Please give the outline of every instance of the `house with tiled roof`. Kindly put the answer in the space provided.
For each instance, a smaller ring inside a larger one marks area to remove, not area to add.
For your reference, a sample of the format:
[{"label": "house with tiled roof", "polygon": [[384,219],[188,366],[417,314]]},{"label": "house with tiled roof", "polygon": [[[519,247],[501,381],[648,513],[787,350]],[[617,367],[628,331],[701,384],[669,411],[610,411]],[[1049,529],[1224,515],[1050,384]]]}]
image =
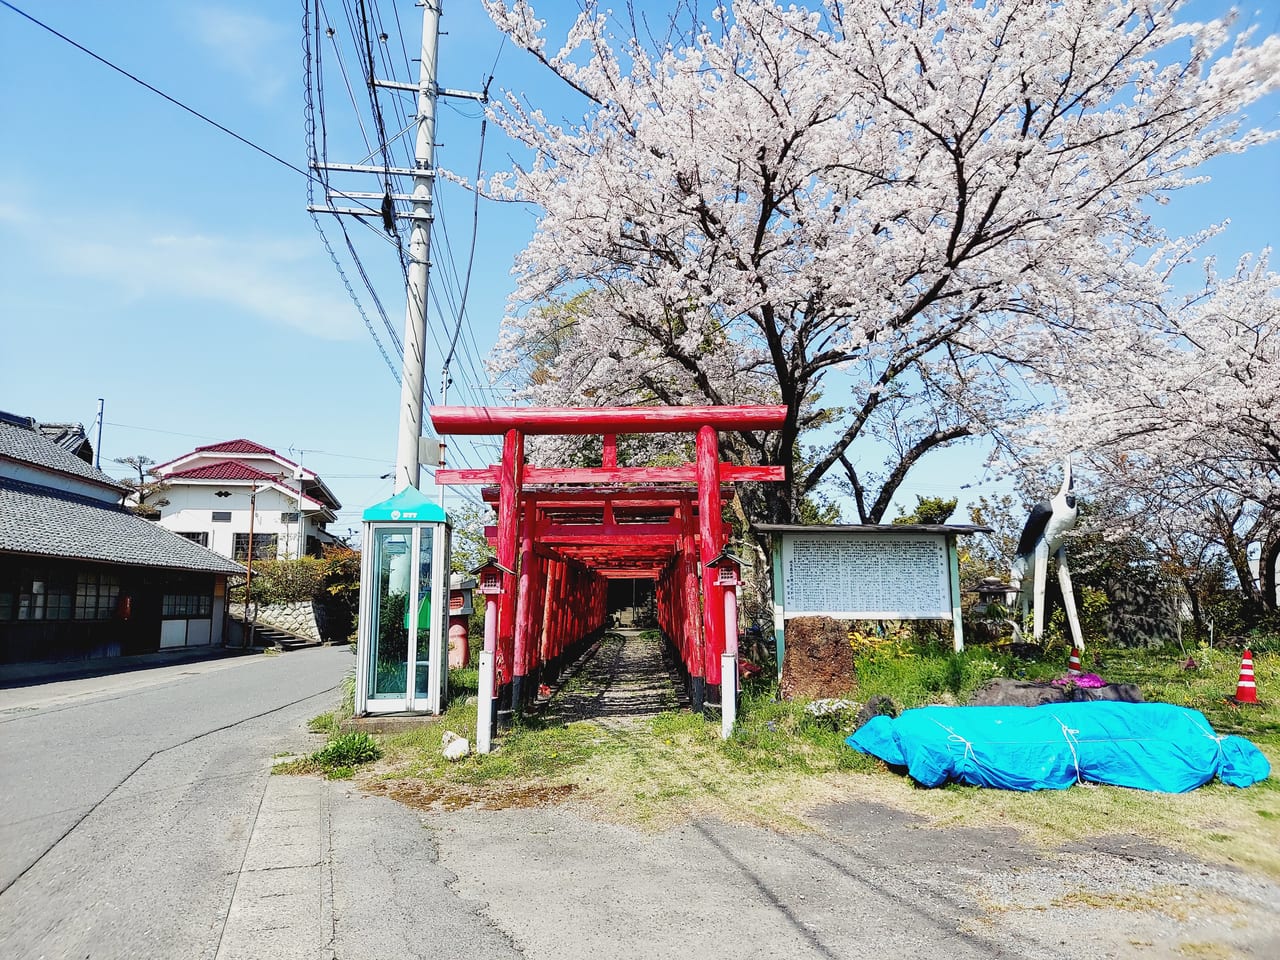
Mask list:
[{"label": "house with tiled roof", "polygon": [[236,439],[203,446],[154,468],[154,474],[167,484],[158,524],[231,559],[247,560],[251,550],[253,559],[295,558],[301,555],[318,555],[324,545],[338,542],[327,530],[342,505],[315,472],[252,440]]},{"label": "house with tiled roof", "polygon": [[165,648],[222,644],[228,576],[243,575],[243,567],[128,511],[121,503],[127,488],[92,465],[80,425],[42,425],[30,418],[0,412],[0,664],[148,653]]}]

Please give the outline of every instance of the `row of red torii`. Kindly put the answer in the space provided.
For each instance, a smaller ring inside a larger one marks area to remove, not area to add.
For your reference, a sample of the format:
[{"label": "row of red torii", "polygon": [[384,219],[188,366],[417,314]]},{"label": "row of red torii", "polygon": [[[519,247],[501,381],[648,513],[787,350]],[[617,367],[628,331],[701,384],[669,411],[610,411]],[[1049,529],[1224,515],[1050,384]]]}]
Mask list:
[{"label": "row of red torii", "polygon": [[[733,725],[737,687],[736,589],[728,557],[722,511],[736,481],[783,481],[783,466],[744,466],[720,461],[719,432],[778,429],[786,418],[785,406],[693,406],[687,407],[512,408],[432,407],[429,414],[438,435],[502,435],[501,462],[481,469],[438,469],[436,479],[442,485],[481,485],[483,498],[496,507],[497,526],[486,531],[496,554],[496,580],[490,600],[480,669],[477,750],[489,751],[494,702],[517,711],[535,695],[542,679],[560,668],[579,642],[605,626],[608,579],[653,578],[659,625],[675,647],[688,678],[691,706],[700,713],[709,688],[719,687],[725,735]],[[696,461],[674,466],[624,467],[617,463],[617,436],[655,433],[695,433]],[[600,467],[541,467],[525,463],[526,435],[600,435]]]}]

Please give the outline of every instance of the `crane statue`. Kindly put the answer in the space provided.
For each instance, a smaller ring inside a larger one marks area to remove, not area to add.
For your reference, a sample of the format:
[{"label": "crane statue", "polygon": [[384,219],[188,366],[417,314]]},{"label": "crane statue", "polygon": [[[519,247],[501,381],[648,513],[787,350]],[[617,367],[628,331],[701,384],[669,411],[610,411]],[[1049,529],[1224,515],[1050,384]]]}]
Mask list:
[{"label": "crane statue", "polygon": [[1021,622],[1025,624],[1029,601],[1033,612],[1033,640],[1038,643],[1042,640],[1045,618],[1045,600],[1049,558],[1052,554],[1056,559],[1058,576],[1069,626],[1075,648],[1083,650],[1084,644],[1067,563],[1064,538],[1077,522],[1079,511],[1074,494],[1070,458],[1064,461],[1064,477],[1062,486],[1054,498],[1037,503],[1031,510],[1018,543],[1016,554],[1011,566],[1010,581],[1017,595],[1021,613]]}]

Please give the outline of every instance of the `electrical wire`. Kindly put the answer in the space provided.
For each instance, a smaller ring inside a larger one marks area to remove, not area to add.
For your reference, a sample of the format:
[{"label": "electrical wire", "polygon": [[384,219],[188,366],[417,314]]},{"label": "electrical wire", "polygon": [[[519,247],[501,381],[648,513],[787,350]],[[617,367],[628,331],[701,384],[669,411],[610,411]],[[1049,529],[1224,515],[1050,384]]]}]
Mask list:
[{"label": "electrical wire", "polygon": [[[405,203],[394,199],[397,194],[410,192],[396,188],[404,175],[391,173],[394,167],[412,168],[417,166],[412,144],[403,136],[418,123],[416,103],[405,92],[378,85],[378,72],[395,82],[400,71],[391,54],[389,23],[376,0],[341,0],[347,37],[357,50],[369,95],[368,100],[373,138],[356,101],[352,79],[346,69],[336,31],[329,29],[335,62],[341,73],[368,154],[362,163],[379,164],[384,196],[391,196],[387,206],[399,213]],[[460,398],[477,405],[483,403],[479,390],[489,388],[488,379],[482,372],[481,354],[467,309],[477,247],[479,191],[473,195],[472,228],[464,280],[460,277],[442,195],[433,196],[436,216],[433,230],[447,255],[430,276],[425,327],[438,353],[447,356],[445,371],[451,384],[456,381]],[[348,254],[384,322],[389,340],[402,355],[404,351],[351,237],[343,230]],[[472,458],[489,459],[481,448],[497,450],[497,442],[470,440],[449,445],[454,458],[470,467]],[[394,3],[395,29],[407,82],[412,82],[413,65]],[[407,284],[408,272],[401,218],[397,217],[395,235]],[[482,175],[487,122],[482,120],[476,180]],[[316,104],[321,120],[322,146],[328,143],[322,95]],[[483,89],[485,99],[505,43],[505,37]],[[388,139],[387,130],[389,118],[395,120],[400,131]],[[434,403],[431,385],[424,382],[424,393]],[[316,0],[318,15],[322,15],[321,0]],[[403,155],[404,161],[396,164],[392,158]],[[323,76],[317,75],[316,86],[320,87]]]},{"label": "electrical wire", "polygon": [[[400,384],[400,374],[373,326],[326,234],[315,210],[313,179],[309,177],[307,189],[308,211],[314,227],[353,304],[397,384]],[[320,88],[313,98],[311,29],[310,24],[310,3],[304,5],[304,129],[308,155],[312,162],[318,162],[320,156],[317,151],[316,130],[316,105],[319,100]],[[323,112],[321,108],[321,149],[327,149],[327,133],[324,133]],[[343,235],[350,250],[355,250],[343,225]],[[319,31],[319,1],[317,0],[316,30]],[[386,324],[386,316],[379,301],[377,305]],[[327,177],[323,182],[328,203]],[[320,46],[317,42],[315,49],[318,62]],[[357,258],[357,264],[363,278],[364,271]],[[398,345],[399,341],[393,335],[392,343]],[[316,70],[318,77],[321,72],[317,62]],[[365,276],[366,285],[372,288]]]},{"label": "electrical wire", "polygon": [[108,67],[190,114],[230,136],[245,145],[293,171],[311,179],[311,174],[267,149],[244,137],[206,115],[164,92],[130,72],[98,54],[47,24],[5,0],[0,0],[0,4]]},{"label": "electrical wire", "polygon": [[[116,72],[133,81],[158,96],[288,169],[307,178],[309,182],[318,182],[318,177],[234,131],[203,113],[170,95],[57,30],[6,0],[0,0],[1,5],[72,46]],[[373,208],[369,208],[371,214],[378,213]]]}]

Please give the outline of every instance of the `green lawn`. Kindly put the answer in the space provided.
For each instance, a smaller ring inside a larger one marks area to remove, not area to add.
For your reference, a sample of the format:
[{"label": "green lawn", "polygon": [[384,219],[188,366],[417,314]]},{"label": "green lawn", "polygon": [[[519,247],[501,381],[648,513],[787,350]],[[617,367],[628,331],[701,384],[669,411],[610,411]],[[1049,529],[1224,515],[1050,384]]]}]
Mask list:
[{"label": "green lawn", "polygon": [[[449,729],[474,742],[475,707],[464,700],[475,679],[468,673],[454,678],[457,697],[446,716],[412,731],[378,738],[385,758],[355,772],[363,787],[416,805],[448,808],[476,804],[488,807],[518,806],[574,798],[604,818],[657,830],[697,815],[786,829],[807,830],[806,812],[827,801],[860,799],[905,809],[936,825],[1009,826],[1031,840],[1051,845],[1108,832],[1130,833],[1280,878],[1280,654],[1261,654],[1254,658],[1261,706],[1236,706],[1226,699],[1235,692],[1240,656],[1235,651],[1196,649],[1199,670],[1182,670],[1183,653],[1098,649],[1087,652],[1084,667],[1113,682],[1137,682],[1147,698],[1200,709],[1219,732],[1244,735],[1264,750],[1275,770],[1271,779],[1244,791],[1216,783],[1181,796],[1089,785],[1062,791],[1022,793],[957,786],[929,791],[843,744],[853,722],[851,709],[823,718],[810,715],[802,702],[778,702],[770,685],[760,683],[744,693],[739,725],[730,741],[720,740],[718,723],[683,712],[664,713],[623,729],[605,729],[591,722],[551,723],[533,719],[501,737],[496,752],[451,763],[440,756],[440,733]],[[851,696],[860,702],[875,694],[889,695],[903,708],[935,703],[965,703],[974,689],[993,676],[1054,677],[1064,673],[1065,654],[1054,653],[1040,660],[1020,660],[986,647],[956,655],[940,649],[894,648],[856,659],[859,681]]]}]

